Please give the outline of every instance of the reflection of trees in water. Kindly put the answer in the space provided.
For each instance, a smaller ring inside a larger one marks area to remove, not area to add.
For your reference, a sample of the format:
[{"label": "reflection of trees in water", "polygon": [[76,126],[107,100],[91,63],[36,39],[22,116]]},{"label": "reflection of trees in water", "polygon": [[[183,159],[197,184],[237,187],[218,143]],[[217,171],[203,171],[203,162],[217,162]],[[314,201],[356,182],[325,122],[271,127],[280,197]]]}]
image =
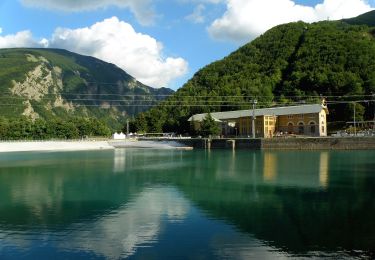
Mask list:
[{"label": "reflection of trees in water", "polygon": [[[375,165],[371,162],[375,152],[293,152],[227,151],[156,151],[135,150],[121,152],[79,153],[79,157],[73,154],[60,153],[35,164],[27,161],[2,164],[0,168],[0,222],[5,223],[8,228],[16,227],[25,229],[36,230],[54,227],[62,229],[81,222],[95,223],[99,226],[108,220],[122,222],[130,213],[121,209],[129,207],[137,199],[142,200],[145,188],[157,185],[175,186],[180,190],[196,205],[213,219],[224,219],[248,234],[252,234],[256,237],[275,247],[291,253],[303,254],[311,250],[336,250],[339,246],[343,250],[361,250],[374,251],[373,237],[375,233],[374,178],[371,174]],[[108,211],[120,213],[107,218]],[[104,229],[96,231],[105,233]]]},{"label": "reflection of trees in water", "polygon": [[[244,231],[277,247],[292,253],[303,253],[316,250],[363,250],[367,252],[374,252],[375,248],[373,241],[375,234],[375,222],[374,191],[375,178],[370,174],[375,165],[368,164],[374,156],[373,152],[253,152],[240,153],[236,152],[236,174],[225,174],[228,169],[232,169],[231,158],[225,153],[212,159],[214,164],[221,165],[200,179],[199,183],[193,183],[189,180],[184,181],[180,180],[178,186],[192,201],[212,217],[220,219],[224,218]],[[200,168],[205,167],[206,162],[201,162]],[[255,153],[256,159],[254,164],[252,159]],[[258,191],[254,194],[254,185]]]}]

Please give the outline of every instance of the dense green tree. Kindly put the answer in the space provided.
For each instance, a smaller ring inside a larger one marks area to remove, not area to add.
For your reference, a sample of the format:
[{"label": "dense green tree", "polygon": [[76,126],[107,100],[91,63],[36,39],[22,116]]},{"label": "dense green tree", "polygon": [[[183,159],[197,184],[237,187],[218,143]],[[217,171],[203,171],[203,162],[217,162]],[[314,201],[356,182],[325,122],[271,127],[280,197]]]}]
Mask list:
[{"label": "dense green tree", "polygon": [[32,122],[23,116],[22,118],[17,119],[13,119],[9,122],[8,137],[10,139],[28,139],[26,140],[32,139]]},{"label": "dense green tree", "polygon": [[74,118],[66,120],[63,120],[59,118],[54,118],[47,121],[43,119],[39,118],[34,121],[25,117],[9,120],[0,117],[0,139],[25,140],[59,139],[75,139],[88,136],[89,137],[95,136],[108,137],[111,135],[110,129],[102,122],[94,118]]},{"label": "dense green tree", "polygon": [[32,139],[41,140],[50,138],[51,136],[48,135],[48,131],[47,122],[43,119],[36,119],[33,124],[32,137]]},{"label": "dense green tree", "polygon": [[88,137],[89,136],[109,136],[111,135],[111,131],[104,123],[99,120],[95,118],[89,118],[88,120],[91,131],[88,131],[89,133]]},{"label": "dense green tree", "polygon": [[202,120],[200,128],[199,133],[202,137],[206,137],[215,136],[219,135],[221,133],[221,129],[217,122],[215,120],[211,115],[209,112],[203,120]]},{"label": "dense green tree", "polygon": [[135,132],[140,133],[144,133],[148,132],[148,126],[146,118],[144,113],[140,113],[135,119],[135,121],[133,121],[134,131]]},{"label": "dense green tree", "polygon": [[74,139],[79,138],[79,132],[77,128],[74,124],[74,123],[68,121],[64,121],[58,118],[48,122],[48,134],[53,137],[61,139]]},{"label": "dense green tree", "polygon": [[9,123],[7,119],[3,117],[0,117],[0,139],[6,139],[8,136],[9,127]]}]

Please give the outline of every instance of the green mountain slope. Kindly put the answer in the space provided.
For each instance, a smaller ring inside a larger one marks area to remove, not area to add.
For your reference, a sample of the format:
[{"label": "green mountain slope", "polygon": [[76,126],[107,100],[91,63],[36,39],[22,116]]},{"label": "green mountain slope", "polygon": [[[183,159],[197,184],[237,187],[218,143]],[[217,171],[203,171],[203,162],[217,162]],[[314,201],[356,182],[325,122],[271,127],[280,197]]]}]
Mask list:
[{"label": "green mountain slope", "polygon": [[[201,69],[180,89],[170,98],[157,107],[138,116],[134,125],[138,130],[153,131],[167,131],[186,132],[190,129],[187,120],[192,114],[204,112],[251,108],[252,100],[256,98],[260,107],[293,104],[300,102],[318,102],[321,95],[326,96],[329,102],[330,115],[329,122],[339,122],[343,125],[352,119],[354,105],[348,101],[357,100],[356,109],[357,119],[373,119],[373,102],[365,102],[364,99],[371,99],[371,95],[375,90],[375,49],[374,28],[364,25],[352,25],[342,21],[325,21],[311,24],[300,22],[285,24],[273,28],[228,56]],[[342,103],[332,105],[333,101]]]},{"label": "green mountain slope", "polygon": [[375,26],[375,10],[368,12],[353,18],[348,19],[344,19],[345,22],[354,25],[362,25]]},{"label": "green mountain slope", "polygon": [[66,119],[70,117],[94,117],[102,120],[114,127],[119,124],[123,124],[125,117],[134,115],[149,108],[157,103],[165,96],[174,92],[168,88],[156,89],[144,85],[116,66],[92,57],[84,56],[63,50],[55,49],[0,49],[0,94],[1,104],[0,117],[15,118],[23,115],[34,120],[38,118],[46,119],[57,118]]}]

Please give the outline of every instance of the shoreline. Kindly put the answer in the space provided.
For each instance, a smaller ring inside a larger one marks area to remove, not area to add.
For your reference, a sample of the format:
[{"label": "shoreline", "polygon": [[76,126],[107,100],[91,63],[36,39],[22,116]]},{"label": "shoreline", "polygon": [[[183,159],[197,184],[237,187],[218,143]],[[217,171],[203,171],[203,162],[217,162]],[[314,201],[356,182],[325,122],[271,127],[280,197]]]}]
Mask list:
[{"label": "shoreline", "polygon": [[42,152],[77,151],[112,150],[121,148],[132,149],[173,149],[182,150],[203,149],[237,149],[260,150],[375,150],[375,137],[338,137],[310,138],[284,138],[262,139],[236,138],[208,139],[203,138],[195,139],[196,138],[188,139],[157,139],[123,140],[115,140],[111,139],[105,140],[74,140],[56,141],[52,140],[46,141],[0,141],[0,153],[17,152],[27,152],[38,151]]},{"label": "shoreline", "polygon": [[110,140],[102,140],[98,141],[94,140],[69,140],[63,141],[59,140],[33,141],[0,141],[0,153],[19,152],[48,152],[71,151],[83,151],[106,150],[112,150],[120,148],[143,149],[166,149],[189,150],[193,149],[193,148],[177,142],[161,142],[149,141],[127,140]]},{"label": "shoreline", "polygon": [[110,145],[108,141],[78,141],[72,140],[74,141],[0,141],[0,153],[15,152],[43,151],[48,151],[52,152],[59,151],[74,151],[107,150],[116,149]]},{"label": "shoreline", "polygon": [[167,140],[171,141],[175,141],[187,146],[200,149],[227,149],[268,150],[375,150],[375,137],[358,137],[302,137],[280,138],[258,138],[254,139],[250,138],[221,138],[217,139],[203,138],[177,139],[171,138],[145,138],[142,140],[155,141],[159,141],[159,142]]}]

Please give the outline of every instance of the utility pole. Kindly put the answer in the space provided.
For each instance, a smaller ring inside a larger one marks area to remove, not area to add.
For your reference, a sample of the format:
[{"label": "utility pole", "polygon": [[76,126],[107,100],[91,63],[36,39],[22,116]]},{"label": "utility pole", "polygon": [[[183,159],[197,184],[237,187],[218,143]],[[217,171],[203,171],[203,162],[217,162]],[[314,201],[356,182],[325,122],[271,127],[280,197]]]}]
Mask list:
[{"label": "utility pole", "polygon": [[253,101],[253,109],[252,124],[252,138],[255,139],[255,118],[256,120],[255,115],[255,107],[257,103],[257,101],[255,98]]},{"label": "utility pole", "polygon": [[129,134],[129,119],[127,119],[126,122],[126,133],[128,137]]}]

